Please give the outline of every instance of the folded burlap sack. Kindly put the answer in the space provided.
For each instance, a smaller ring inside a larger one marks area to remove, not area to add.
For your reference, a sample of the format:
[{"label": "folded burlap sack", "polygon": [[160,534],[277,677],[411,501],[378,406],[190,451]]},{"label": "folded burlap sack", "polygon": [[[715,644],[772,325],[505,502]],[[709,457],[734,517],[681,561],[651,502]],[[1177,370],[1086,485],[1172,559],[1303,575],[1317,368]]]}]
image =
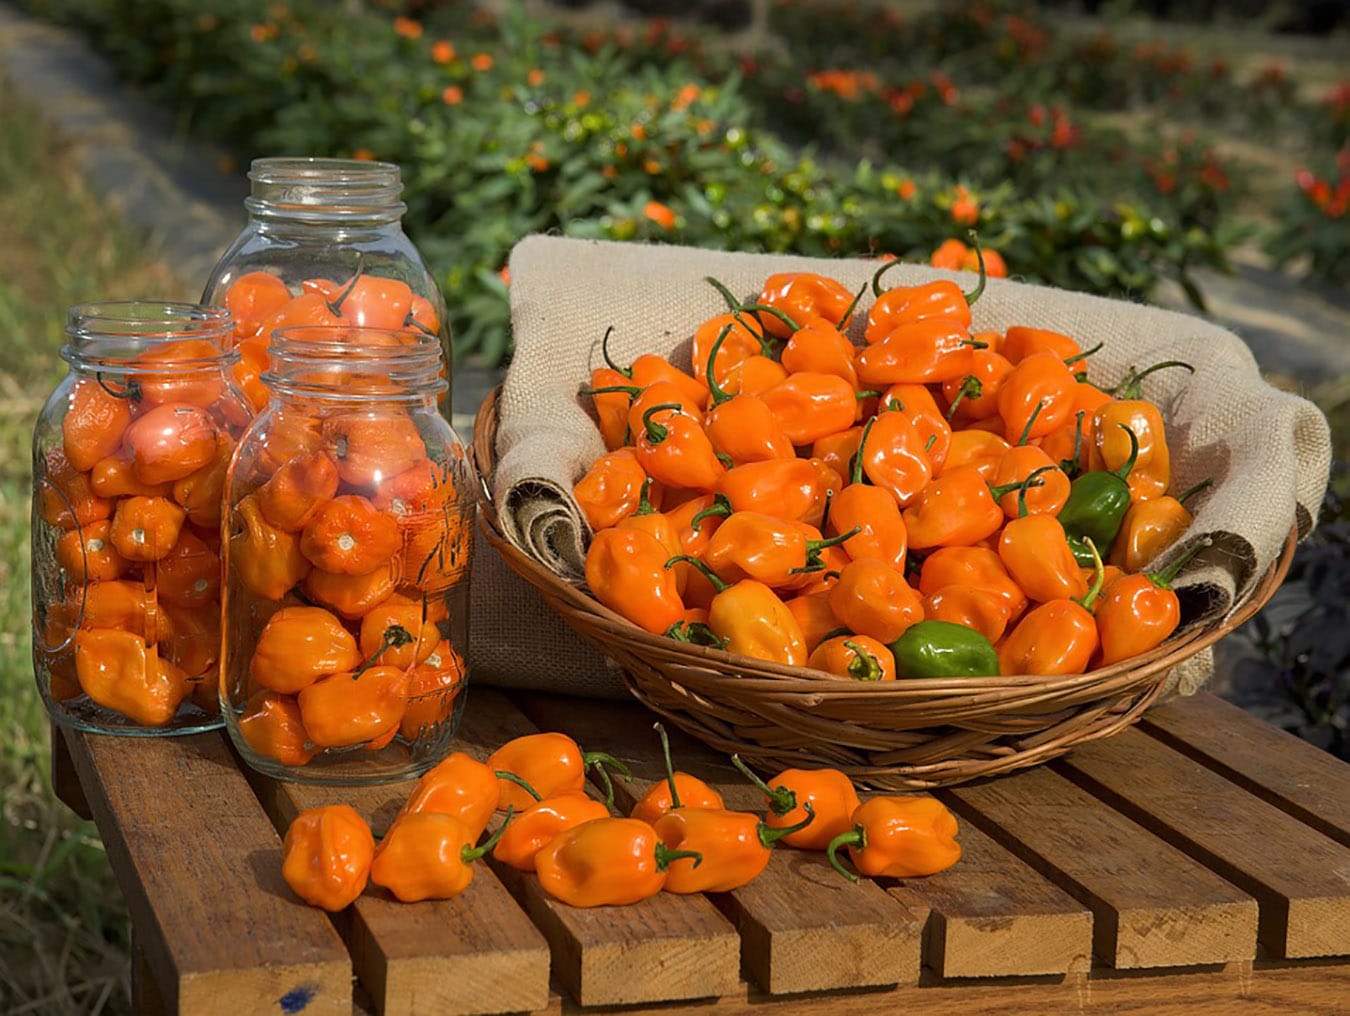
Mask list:
[{"label": "folded burlap sack", "polygon": [[[829,260],[532,236],[519,243],[510,257],[512,321],[516,351],[500,397],[496,468],[490,491],[509,541],[562,577],[580,583],[589,531],[569,492],[604,447],[586,401],[576,393],[600,360],[600,337],[613,326],[610,349],[617,363],[630,362],[643,352],[659,352],[687,369],[689,340],[696,325],[725,309],[722,299],[703,279],[715,275],[737,296],[752,298],[772,272],[811,270],[828,274],[855,291],[875,273],[877,262],[858,259]],[[1085,347],[1105,343],[1092,360],[1093,379],[1115,381],[1134,366],[1177,358],[1193,365],[1196,372],[1163,371],[1145,380],[1145,396],[1159,404],[1167,421],[1175,490],[1212,476],[1215,485],[1192,505],[1197,516],[1189,534],[1155,564],[1164,565],[1204,536],[1212,540],[1176,583],[1188,618],[1218,618],[1234,608],[1276,559],[1293,526],[1302,538],[1312,529],[1327,481],[1331,449],[1326,419],[1311,403],[1262,382],[1250,350],[1234,334],[1199,318],[1158,308],[1004,280],[991,280],[973,310],[975,330],[1027,325],[1068,333]],[[623,695],[623,685],[598,654],[574,634],[482,543],[475,570],[475,655],[484,679],[520,686],[551,687],[579,694]],[[1169,682],[1176,691],[1192,693],[1208,678],[1212,665],[1207,651],[1174,671]],[[919,265],[902,265],[887,273],[891,287],[951,276],[966,286],[972,279]],[[854,319],[854,340],[860,344],[870,290]]]}]

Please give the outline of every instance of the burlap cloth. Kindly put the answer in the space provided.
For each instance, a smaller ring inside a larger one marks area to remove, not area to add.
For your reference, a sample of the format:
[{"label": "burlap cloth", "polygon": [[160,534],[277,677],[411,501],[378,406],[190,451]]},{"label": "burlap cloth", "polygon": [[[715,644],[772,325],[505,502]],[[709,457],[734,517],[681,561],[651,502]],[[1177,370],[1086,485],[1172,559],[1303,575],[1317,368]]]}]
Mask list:
[{"label": "burlap cloth", "polygon": [[[753,297],[769,273],[809,269],[829,274],[856,291],[879,267],[875,261],[729,253],[669,246],[623,244],[532,235],[516,246],[509,261],[515,353],[499,403],[498,464],[489,487],[509,541],[563,577],[580,582],[589,531],[569,492],[604,447],[587,403],[576,392],[600,361],[600,339],[613,326],[610,349],[617,363],[627,363],[646,351],[670,356],[686,370],[693,327],[725,307],[704,276],[716,276],[738,296]],[[1327,481],[1331,454],[1327,420],[1310,402],[1266,385],[1246,344],[1225,329],[1187,314],[1006,280],[992,280],[973,309],[975,330],[1030,325],[1071,334],[1085,347],[1106,343],[1092,358],[1093,379],[1113,383],[1133,366],[1180,358],[1196,369],[1162,371],[1145,380],[1145,396],[1159,403],[1166,419],[1176,491],[1212,476],[1214,487],[1196,501],[1192,532],[1156,563],[1162,565],[1206,534],[1213,540],[1176,584],[1188,617],[1217,617],[1234,608],[1275,559],[1294,524],[1301,538],[1312,529]],[[518,687],[548,688],[583,695],[624,697],[626,693],[613,665],[569,630],[531,588],[506,567],[480,536],[474,577],[473,652],[476,679]],[[1211,676],[1213,659],[1207,650],[1172,671],[1168,692],[1191,694]],[[967,287],[972,277],[906,264],[887,273],[891,287],[951,276]],[[854,342],[859,342],[870,290],[854,320]]]}]

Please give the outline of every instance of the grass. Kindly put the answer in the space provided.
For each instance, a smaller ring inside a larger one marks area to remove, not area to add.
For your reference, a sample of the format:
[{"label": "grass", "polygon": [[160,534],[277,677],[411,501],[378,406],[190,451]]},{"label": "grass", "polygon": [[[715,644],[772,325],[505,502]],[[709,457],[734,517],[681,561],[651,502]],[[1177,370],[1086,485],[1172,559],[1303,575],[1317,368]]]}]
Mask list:
[{"label": "grass", "polygon": [[132,231],[83,184],[72,156],[32,107],[20,101],[10,83],[0,78],[0,1010],[7,1013],[124,1012],[130,1008],[127,980],[129,927],[125,907],[94,826],[80,821],[53,797],[48,773],[49,741],[47,720],[33,682],[30,659],[28,522],[31,493],[30,434],[44,397],[65,370],[58,356],[66,307],[83,301],[126,296],[184,297],[182,285],[154,255],[147,238]]}]

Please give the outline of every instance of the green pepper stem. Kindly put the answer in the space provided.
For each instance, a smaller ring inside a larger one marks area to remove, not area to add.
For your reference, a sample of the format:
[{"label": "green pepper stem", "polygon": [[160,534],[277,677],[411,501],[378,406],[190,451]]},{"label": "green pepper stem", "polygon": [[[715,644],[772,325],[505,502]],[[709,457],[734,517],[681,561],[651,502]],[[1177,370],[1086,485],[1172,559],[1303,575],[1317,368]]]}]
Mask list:
[{"label": "green pepper stem", "polygon": [[714,367],[718,352],[733,328],[733,324],[727,324],[720,332],[711,349],[706,368],[706,379],[712,398],[712,407],[717,406],[733,397],[724,391],[719,385],[715,377]]},{"label": "green pepper stem", "polygon": [[[737,322],[756,338],[760,345],[762,354],[769,357],[774,349],[764,334],[762,327],[758,333],[751,328],[741,312],[742,305],[724,284],[712,277],[705,277],[705,280],[717,290],[727,304],[729,312]],[[795,323],[789,318],[789,323],[796,329]]]},{"label": "green pepper stem", "polygon": [[[1030,473],[1022,483],[1017,485],[1018,492],[1018,518],[1027,517],[1026,492],[1030,486],[1042,486],[1044,481],[1031,482],[1042,473],[1057,468],[1053,465],[1048,465],[1039,468]],[[991,493],[999,488],[991,488]],[[999,500],[1001,495],[994,499]]]},{"label": "green pepper stem", "polygon": [[357,267],[351,279],[333,300],[325,300],[326,307],[334,317],[340,317],[342,305],[353,290],[365,271],[364,251],[357,253]]},{"label": "green pepper stem", "polygon": [[679,621],[669,626],[663,634],[667,637],[677,641],[689,644],[722,649],[729,643],[728,639],[718,637],[707,624],[701,622]]},{"label": "green pepper stem", "polygon": [[1154,364],[1142,371],[1136,373],[1132,367],[1130,375],[1115,388],[1110,393],[1121,399],[1136,399],[1142,395],[1142,388],[1140,382],[1149,375],[1157,371],[1174,367],[1181,367],[1193,374],[1195,370],[1194,366],[1183,361],[1175,360],[1168,360]]},{"label": "green pepper stem", "polygon": [[104,392],[115,399],[124,399],[134,403],[139,403],[143,397],[143,392],[137,380],[131,377],[120,392],[112,390],[105,381],[102,372],[95,372],[95,378],[97,383]]},{"label": "green pepper stem", "polygon": [[826,849],[826,855],[829,862],[839,873],[849,880],[856,883],[860,881],[858,876],[844,868],[837,855],[838,850],[845,846],[854,846],[861,850],[866,847],[866,830],[860,823],[852,829],[841,833],[832,839]]},{"label": "green pepper stem", "polygon": [[728,498],[723,494],[716,494],[712,504],[699,512],[690,520],[690,528],[699,533],[701,522],[707,517],[725,517],[734,513]]},{"label": "green pepper stem", "polygon": [[631,770],[622,762],[607,752],[588,752],[582,754],[583,769],[594,769],[599,776],[606,793],[605,804],[612,809],[614,801],[614,793],[612,781],[607,767],[612,767],[626,778],[631,780],[632,776]]},{"label": "green pepper stem", "polygon": [[709,276],[704,279],[721,295],[729,310],[734,310],[739,308],[741,301],[736,298],[730,291],[726,285],[722,283],[714,277]]},{"label": "green pepper stem", "polygon": [[611,369],[624,376],[630,378],[632,377],[632,370],[631,366],[626,368],[618,366],[610,355],[608,348],[608,342],[615,328],[612,324],[606,330],[602,339],[602,356],[604,361]]},{"label": "green pepper stem", "polygon": [[880,287],[880,279],[887,271],[901,263],[898,258],[885,262],[874,274],[871,281],[871,286],[874,297],[879,297],[883,295],[883,291]]},{"label": "green pepper stem", "polygon": [[1139,446],[1138,439],[1134,431],[1126,424],[1120,422],[1118,426],[1126,431],[1131,444],[1131,452],[1127,459],[1120,469],[1110,472],[1121,480],[1127,483],[1129,474],[1136,462],[1139,452]]},{"label": "green pepper stem", "polygon": [[397,624],[391,624],[385,630],[381,644],[359,668],[352,673],[352,680],[357,680],[369,669],[373,666],[381,655],[388,649],[407,645],[416,641],[414,637],[404,626]]},{"label": "green pepper stem", "polygon": [[689,563],[702,573],[714,587],[717,593],[722,593],[731,586],[716,575],[706,563],[690,555],[677,555],[667,560],[664,566],[667,570],[675,563],[683,561]]},{"label": "green pepper stem", "polygon": [[505,770],[498,770],[494,773],[499,779],[503,779],[521,787],[537,802],[542,800],[541,796],[535,788],[528,782],[516,774]]},{"label": "green pepper stem", "polygon": [[854,657],[847,666],[852,679],[862,681],[877,681],[881,679],[882,669],[880,662],[867,648],[852,640],[847,640],[842,644],[854,653]]},{"label": "green pepper stem", "polygon": [[1067,365],[1075,363],[1092,355],[1104,348],[1105,342],[1103,341],[1092,347],[1062,361]]},{"label": "green pepper stem", "polygon": [[758,823],[757,830],[760,842],[766,848],[770,848],[779,840],[787,836],[804,829],[814,821],[815,815],[814,808],[808,800],[803,806],[806,813],[806,817],[793,825],[784,827],[771,827],[763,822]]},{"label": "green pepper stem", "polygon": [[642,388],[638,386],[606,386],[598,388],[581,388],[578,393],[582,395],[594,396],[600,394],[617,393],[621,392],[629,395],[630,401],[642,392]]},{"label": "green pepper stem", "polygon": [[661,745],[665,768],[665,775],[670,795],[672,810],[682,807],[676,784],[669,739],[663,724],[658,721],[654,723],[653,727],[658,733]]},{"label": "green pepper stem", "polygon": [[826,539],[806,541],[808,557],[816,555],[820,550],[839,545],[861,532],[862,528],[859,524],[847,532]]},{"label": "green pepper stem", "polygon": [[1091,554],[1095,571],[1094,580],[1083,598],[1075,600],[1086,610],[1091,613],[1097,597],[1101,592],[1104,580],[1104,566],[1098,550],[1093,540],[1089,537],[1083,537],[1082,541]]},{"label": "green pepper stem", "polygon": [[1015,446],[1024,446],[1029,439],[1030,432],[1035,422],[1045,405],[1047,400],[1040,400],[1027,422]]},{"label": "green pepper stem", "polygon": [[863,401],[868,398],[879,397],[881,393],[875,390],[868,389],[855,392],[855,401]]},{"label": "green pepper stem", "polygon": [[1211,486],[1214,482],[1212,478],[1207,478],[1181,494],[1176,498],[1177,502],[1184,506],[1186,501],[1197,494]]},{"label": "green pepper stem", "polygon": [[653,481],[651,476],[645,478],[641,488],[639,505],[634,514],[638,516],[657,514],[657,510],[653,506],[649,498],[649,493],[650,487]]},{"label": "green pepper stem", "polygon": [[1169,566],[1161,571],[1154,573],[1147,573],[1147,578],[1157,587],[1165,590],[1171,588],[1171,584],[1183,568],[1199,553],[1213,544],[1213,540],[1208,537],[1200,541]]},{"label": "green pepper stem", "polygon": [[851,482],[857,484],[864,483],[863,457],[867,439],[877,418],[874,414],[866,423],[860,436],[858,447],[855,453],[851,477]]},{"label": "green pepper stem", "polygon": [[977,376],[972,374],[965,377],[958,391],[945,416],[948,422],[951,421],[964,398],[979,398],[983,391],[983,384]]},{"label": "green pepper stem", "polygon": [[658,871],[665,871],[671,863],[677,860],[687,858],[693,858],[695,869],[702,864],[702,854],[696,851],[670,850],[664,843],[658,840],[655,847],[655,858]]},{"label": "green pepper stem", "polygon": [[986,349],[989,347],[989,343],[981,340],[967,339],[968,340],[960,340],[958,344],[971,347],[973,349]]},{"label": "green pepper stem", "polygon": [[740,758],[738,754],[734,754],[729,758],[733,765],[758,789],[765,795],[769,810],[779,817],[787,814],[797,807],[796,793],[786,786],[771,787],[747,766]]},{"label": "green pepper stem", "polygon": [[1034,471],[1021,481],[998,486],[988,485],[990,495],[996,503],[1005,495],[1019,490],[1024,496],[1026,488],[1043,486],[1044,481],[1034,479],[1041,473],[1057,467],[1051,466],[1046,466]]},{"label": "green pepper stem", "polygon": [[652,416],[657,412],[671,410],[679,412],[684,408],[678,403],[662,403],[649,408],[642,414],[642,421],[649,443],[654,445],[662,443],[668,436],[669,432],[667,427],[652,420]]},{"label": "green pepper stem", "polygon": [[841,333],[846,329],[862,297],[865,293],[867,289],[867,284],[865,283],[854,296],[852,301],[848,306],[836,326]]},{"label": "green pepper stem", "polygon": [[835,493],[832,489],[827,489],[820,523],[820,530],[823,531],[827,528],[833,500]]},{"label": "green pepper stem", "polygon": [[779,319],[793,332],[800,330],[802,326],[795,321],[790,315],[778,308],[758,303],[740,304],[734,309],[743,312],[750,312],[757,315],[767,313]]},{"label": "green pepper stem", "polygon": [[1081,450],[1083,421],[1086,414],[1086,410],[1079,410],[1076,415],[1075,441],[1072,462],[1061,460],[1061,467],[1068,473],[1071,464],[1074,477],[1081,471],[1080,460]]},{"label": "green pepper stem", "polygon": [[987,274],[981,246],[976,231],[970,230],[969,236],[976,255],[979,274],[978,285],[969,293],[963,294],[968,306],[972,306],[980,297],[986,288]]},{"label": "green pepper stem", "polygon": [[461,850],[460,859],[463,864],[470,864],[489,852],[497,845],[514,815],[514,807],[509,807],[501,824],[484,843],[476,847],[471,847],[466,844]]}]

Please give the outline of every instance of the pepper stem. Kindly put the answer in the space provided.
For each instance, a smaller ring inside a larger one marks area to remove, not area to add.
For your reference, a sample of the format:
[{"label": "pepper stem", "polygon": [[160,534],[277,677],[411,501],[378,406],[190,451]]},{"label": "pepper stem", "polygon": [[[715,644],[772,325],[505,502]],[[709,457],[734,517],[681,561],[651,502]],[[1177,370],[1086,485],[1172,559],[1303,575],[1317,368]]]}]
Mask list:
[{"label": "pepper stem", "polygon": [[467,865],[480,858],[492,850],[501,838],[514,815],[514,808],[509,806],[501,825],[492,834],[486,842],[476,847],[471,847],[466,844],[462,849],[460,855],[461,862]]},{"label": "pepper stem", "polygon": [[758,303],[742,304],[736,307],[735,310],[753,313],[757,315],[767,313],[779,319],[793,332],[800,330],[802,326],[795,321],[790,315],[778,308]]},{"label": "pepper stem", "polygon": [[723,494],[716,494],[712,504],[699,512],[691,519],[690,526],[695,532],[699,532],[701,523],[707,517],[726,517],[734,512],[728,498]]},{"label": "pepper stem", "polygon": [[1175,367],[1181,367],[1193,374],[1195,370],[1194,366],[1183,361],[1175,360],[1167,360],[1150,366],[1142,371],[1132,373],[1114,389],[1110,393],[1121,399],[1138,399],[1142,394],[1141,381],[1150,374],[1160,370]]},{"label": "pepper stem", "polygon": [[612,781],[606,766],[612,767],[627,779],[632,779],[632,773],[626,765],[610,754],[605,752],[582,752],[583,769],[594,769],[598,775],[605,789],[606,795],[605,804],[612,809],[614,801],[614,791]]},{"label": "pepper stem", "polygon": [[657,731],[660,739],[665,767],[665,774],[671,800],[671,809],[682,808],[676,784],[669,739],[663,724],[658,721],[653,724],[653,728]]},{"label": "pepper stem", "polygon": [[1046,400],[1040,400],[1035,409],[1029,418],[1015,446],[1024,446],[1029,439],[1030,432],[1036,420],[1046,403]]},{"label": "pepper stem", "polygon": [[537,802],[542,800],[541,796],[531,784],[516,774],[505,770],[498,770],[494,772],[498,778],[506,780],[524,789]]},{"label": "pepper stem", "polygon": [[599,394],[620,393],[629,394],[630,400],[641,393],[643,389],[638,386],[607,386],[598,388],[588,388],[584,387],[579,390],[579,394],[583,395],[594,396]]},{"label": "pepper stem", "polygon": [[851,475],[851,483],[860,484],[864,482],[864,460],[863,455],[866,442],[872,428],[877,418],[874,414],[866,423],[860,436],[858,447],[855,453]]},{"label": "pepper stem", "polygon": [[666,560],[664,567],[668,570],[674,563],[682,561],[689,563],[702,573],[714,587],[719,594],[729,588],[730,584],[721,579],[716,575],[706,563],[690,555],[678,555]]},{"label": "pepper stem", "polygon": [[668,627],[664,633],[665,637],[681,642],[713,648],[724,649],[729,642],[728,639],[718,637],[705,622],[678,621]]},{"label": "pepper stem", "polygon": [[706,369],[706,379],[712,398],[712,406],[717,406],[733,397],[724,391],[718,384],[715,377],[714,366],[718,352],[732,329],[733,324],[727,324],[721,331],[711,348]]},{"label": "pepper stem", "polygon": [[[761,328],[758,334],[749,325],[742,314],[743,305],[735,297],[725,285],[715,278],[709,276],[704,279],[717,290],[727,304],[728,308],[734,319],[744,327],[750,334],[755,336],[760,344],[762,355],[769,356],[773,352],[773,348]],[[788,317],[787,321],[795,331],[798,326]]]},{"label": "pepper stem", "polygon": [[962,401],[967,397],[978,398],[982,395],[983,385],[979,378],[973,374],[965,376],[958,391],[945,416],[948,422],[951,421]]},{"label": "pepper stem", "polygon": [[107,394],[116,399],[124,399],[138,403],[143,399],[143,393],[137,380],[133,378],[128,380],[124,388],[120,392],[112,390],[105,381],[102,372],[95,372],[95,379],[100,388]]},{"label": "pepper stem", "polygon": [[825,539],[807,541],[807,551],[808,557],[814,556],[820,550],[841,544],[862,531],[862,527],[858,525],[847,532]]},{"label": "pepper stem", "polygon": [[874,655],[863,646],[853,640],[847,640],[842,644],[854,653],[854,658],[850,661],[848,668],[851,678],[861,681],[879,681],[882,675],[881,665]]},{"label": "pepper stem", "polygon": [[326,308],[336,317],[341,317],[341,307],[345,300],[354,289],[357,283],[364,273],[365,268],[364,251],[357,253],[357,266],[353,276],[342,291],[336,295],[335,299],[325,301]]},{"label": "pepper stem", "polygon": [[1075,442],[1072,460],[1061,460],[1060,464],[1067,474],[1075,477],[1081,470],[1080,461],[1082,437],[1082,427],[1084,418],[1086,414],[1086,410],[1079,410],[1076,415]]},{"label": "pepper stem", "polygon": [[1044,481],[1033,479],[1040,473],[1056,467],[1046,466],[1035,471],[1022,480],[1017,482],[998,486],[988,485],[991,498],[997,502],[1005,495],[1019,490],[1024,496],[1026,488],[1043,486]]},{"label": "pepper stem", "polygon": [[377,660],[387,649],[410,644],[415,641],[414,637],[404,626],[397,624],[391,624],[385,630],[381,644],[361,666],[352,673],[352,680],[356,680],[378,661]]},{"label": "pepper stem", "polygon": [[1126,431],[1131,444],[1131,453],[1121,468],[1111,472],[1123,481],[1127,481],[1129,474],[1136,462],[1139,451],[1138,439],[1132,428],[1123,423],[1117,425]]},{"label": "pepper stem", "polygon": [[981,246],[976,231],[971,230],[969,236],[976,255],[979,274],[978,285],[969,293],[963,294],[968,306],[973,305],[979,298],[985,290],[987,281],[987,274]]},{"label": "pepper stem", "polygon": [[883,291],[880,287],[880,279],[887,271],[901,263],[898,258],[885,262],[874,274],[871,281],[871,286],[874,297],[879,297],[883,295]]},{"label": "pepper stem", "polygon": [[1083,598],[1075,600],[1091,614],[1096,597],[1100,594],[1104,581],[1104,566],[1097,547],[1090,537],[1084,537],[1082,541],[1092,556],[1093,566],[1095,570],[1094,581]]},{"label": "pepper stem", "polygon": [[656,412],[670,410],[681,411],[683,407],[678,403],[662,403],[649,408],[643,413],[642,420],[649,443],[654,445],[662,443],[668,436],[669,432],[667,427],[657,423],[651,419]]},{"label": "pepper stem", "polygon": [[686,858],[693,858],[695,869],[702,864],[702,854],[696,851],[670,850],[664,843],[658,840],[655,847],[655,857],[657,869],[664,872],[673,861]]},{"label": "pepper stem", "polygon": [[861,850],[866,847],[866,831],[862,825],[857,825],[852,829],[839,834],[830,842],[826,849],[827,860],[842,875],[849,880],[856,883],[860,880],[858,876],[844,868],[837,856],[838,849],[845,846],[854,846]]},{"label": "pepper stem", "polygon": [[771,787],[747,766],[740,758],[738,754],[734,754],[729,758],[733,765],[758,789],[765,795],[768,809],[780,817],[787,814],[797,807],[796,793],[786,786]]},{"label": "pepper stem", "polygon": [[836,326],[841,333],[846,329],[862,297],[867,289],[867,284],[865,283],[854,296],[852,301],[848,306]]},{"label": "pepper stem", "polygon": [[808,800],[803,806],[806,813],[806,817],[793,825],[784,827],[771,827],[763,822],[758,823],[757,830],[760,842],[766,848],[770,848],[779,840],[798,831],[804,829],[814,821],[815,815],[814,808]]},{"label": "pepper stem", "polygon": [[1204,490],[1213,484],[1213,478],[1207,478],[1181,494],[1175,499],[1183,506],[1188,499]]},{"label": "pepper stem", "polygon": [[1171,589],[1171,583],[1185,566],[1199,553],[1213,544],[1213,540],[1207,537],[1199,542],[1169,566],[1161,571],[1154,573],[1147,573],[1147,578],[1156,586],[1161,589]]},{"label": "pepper stem", "polygon": [[641,486],[639,505],[634,514],[638,516],[657,514],[656,510],[651,503],[649,496],[650,487],[653,481],[652,477],[647,476]]},{"label": "pepper stem", "polygon": [[608,348],[608,342],[615,329],[614,325],[610,325],[606,330],[602,339],[602,357],[604,361],[611,369],[624,376],[630,378],[632,377],[632,367],[625,368],[617,365],[610,355]]},{"label": "pepper stem", "polygon": [[[1028,512],[1026,504],[1026,492],[1030,486],[1043,486],[1043,481],[1039,481],[1033,484],[1033,480],[1042,473],[1057,468],[1051,464],[1039,468],[1030,473],[1023,482],[1017,485],[1018,493],[1018,517],[1023,518],[1027,516]],[[991,488],[991,496],[993,491],[999,488]],[[994,499],[999,500],[1000,495]]]},{"label": "pepper stem", "polygon": [[1077,362],[1094,354],[1104,348],[1105,342],[1103,341],[1092,347],[1062,361],[1067,365]]}]

